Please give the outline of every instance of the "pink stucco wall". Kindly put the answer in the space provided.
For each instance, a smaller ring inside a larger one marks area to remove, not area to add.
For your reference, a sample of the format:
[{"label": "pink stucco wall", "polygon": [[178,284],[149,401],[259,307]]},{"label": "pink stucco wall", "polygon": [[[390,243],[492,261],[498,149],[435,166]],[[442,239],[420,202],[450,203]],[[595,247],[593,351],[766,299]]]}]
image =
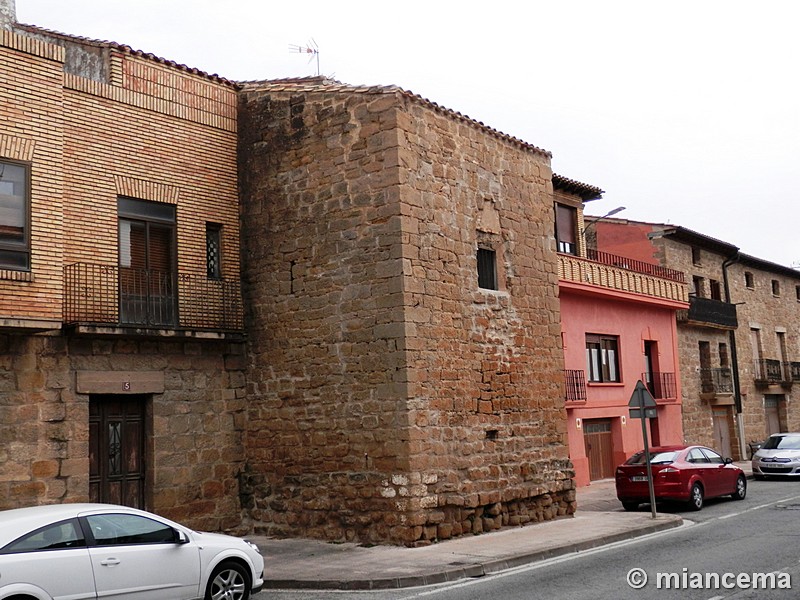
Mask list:
[{"label": "pink stucco wall", "polygon": [[678,444],[683,442],[680,397],[680,385],[677,352],[677,335],[674,306],[658,299],[628,294],[617,294],[591,286],[561,282],[560,289],[561,316],[565,361],[565,369],[586,370],[586,333],[618,336],[621,383],[587,384],[587,400],[583,402],[567,402],[568,421],[567,425],[570,455],[576,470],[576,485],[583,486],[590,484],[589,464],[584,443],[583,422],[588,419],[611,419],[613,456],[614,464],[620,464],[629,456],[643,447],[641,421],[629,418],[628,405],[637,382],[645,371],[644,341],[649,340],[656,342],[655,371],[675,374],[676,382],[675,399],[658,400],[658,420],[652,424],[652,432],[648,434],[649,443]]}]

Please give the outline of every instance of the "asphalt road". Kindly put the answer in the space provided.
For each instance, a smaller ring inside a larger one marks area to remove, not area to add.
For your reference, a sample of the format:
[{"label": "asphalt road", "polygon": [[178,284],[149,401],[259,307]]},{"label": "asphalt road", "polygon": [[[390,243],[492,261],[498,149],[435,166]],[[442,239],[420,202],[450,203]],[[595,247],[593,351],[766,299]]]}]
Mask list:
[{"label": "asphalt road", "polygon": [[[683,600],[784,600],[800,598],[800,482],[750,480],[747,499],[738,503],[727,499],[709,500],[701,512],[684,512],[683,508],[659,507],[659,510],[680,512],[687,524],[680,528],[570,556],[537,563],[490,576],[437,586],[388,591],[364,592],[283,590],[262,592],[254,600],[320,600],[324,599],[387,600],[606,600],[678,599]],[[628,582],[629,574],[635,585],[640,584],[642,572],[647,576],[647,584],[635,589]],[[764,589],[771,584],[780,589]],[[649,512],[647,505],[639,509]]]}]

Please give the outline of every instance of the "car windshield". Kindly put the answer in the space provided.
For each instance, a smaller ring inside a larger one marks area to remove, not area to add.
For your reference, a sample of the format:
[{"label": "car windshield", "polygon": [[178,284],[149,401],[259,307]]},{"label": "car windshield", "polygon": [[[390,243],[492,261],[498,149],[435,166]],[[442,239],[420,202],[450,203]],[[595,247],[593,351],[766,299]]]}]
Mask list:
[{"label": "car windshield", "polygon": [[800,449],[800,435],[786,435],[784,436],[773,436],[767,439],[761,449]]},{"label": "car windshield", "polygon": [[[673,462],[677,458],[678,452],[676,451],[667,451],[663,452],[650,452],[650,460],[651,464],[668,464]],[[645,454],[643,451],[635,454],[625,463],[631,465],[645,464]]]}]

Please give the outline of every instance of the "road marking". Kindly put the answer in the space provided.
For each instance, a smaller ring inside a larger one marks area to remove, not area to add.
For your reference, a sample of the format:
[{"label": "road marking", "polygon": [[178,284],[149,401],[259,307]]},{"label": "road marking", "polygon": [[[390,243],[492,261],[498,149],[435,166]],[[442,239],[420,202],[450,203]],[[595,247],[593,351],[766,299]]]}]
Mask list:
[{"label": "road marking", "polygon": [[[732,516],[741,515],[778,504],[800,499],[800,495],[795,496],[755,506],[731,515],[725,515],[699,523],[685,519],[681,526],[662,531],[652,533],[627,540],[623,540],[587,550],[568,554],[562,556],[512,568],[499,572],[467,580],[444,585],[436,588],[423,591],[407,596],[403,596],[401,600],[408,600],[430,596],[479,584],[485,582],[527,572],[604,552],[649,540],[655,537],[660,537],[669,535],[679,532],[688,527],[701,527]],[[715,596],[707,600],[723,600],[725,596]]]}]

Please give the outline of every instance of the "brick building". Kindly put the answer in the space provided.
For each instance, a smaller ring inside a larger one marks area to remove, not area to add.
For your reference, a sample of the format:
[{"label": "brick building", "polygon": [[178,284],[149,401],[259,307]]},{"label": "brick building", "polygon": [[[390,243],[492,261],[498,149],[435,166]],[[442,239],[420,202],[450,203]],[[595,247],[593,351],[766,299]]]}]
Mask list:
[{"label": "brick building", "polygon": [[348,87],[322,78],[244,84],[240,107],[240,157],[246,302],[251,319],[248,388],[248,481],[254,527],[266,533],[417,544],[573,513],[575,507],[571,465],[567,456],[558,299],[558,261],[553,241],[552,179],[549,154],[396,87]]},{"label": "brick building", "polygon": [[[594,229],[600,222],[583,220],[584,203],[599,198],[602,192],[597,188],[555,175],[554,180],[562,338],[565,361],[565,393],[570,457],[574,465],[576,485],[585,486],[593,480],[613,478],[616,466],[643,447],[641,421],[629,417],[629,403],[639,381],[646,385],[656,403],[656,418],[646,419],[650,445],[682,443],[683,438],[681,412],[681,384],[676,313],[688,308],[688,291],[683,272],[635,259],[626,252],[615,253],[603,244],[594,244]],[[587,238],[593,242],[588,248]]]},{"label": "brick building", "polygon": [[0,508],[91,499],[145,506],[205,529],[236,529],[241,523],[237,483],[244,463],[245,357],[240,280],[238,202],[236,169],[237,91],[232,83],[111,43],[90,41],[15,23],[14,0],[0,2],[0,401]]},{"label": "brick building", "polygon": [[796,408],[800,395],[800,271],[741,253],[735,245],[677,226],[607,218],[596,225],[598,244],[625,252],[644,261],[670,267],[684,272],[691,287],[689,310],[678,312],[678,324],[683,392],[683,415],[685,440],[718,447],[724,455],[740,459],[748,458],[748,444],[777,431],[796,431],[800,426],[800,412]]}]

